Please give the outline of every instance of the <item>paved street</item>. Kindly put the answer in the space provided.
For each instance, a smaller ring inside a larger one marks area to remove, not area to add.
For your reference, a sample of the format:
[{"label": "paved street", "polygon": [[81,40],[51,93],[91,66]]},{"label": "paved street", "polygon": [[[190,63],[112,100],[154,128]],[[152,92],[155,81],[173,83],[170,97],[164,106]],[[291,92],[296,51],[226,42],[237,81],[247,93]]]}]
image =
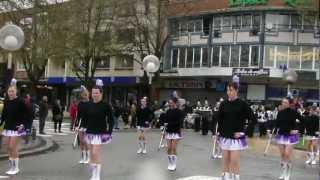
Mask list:
[{"label": "paved street", "polygon": [[[213,180],[219,175],[220,169],[220,160],[209,160],[209,136],[205,137],[188,131],[184,133],[184,138],[179,147],[179,153],[178,168],[176,172],[169,172],[166,170],[167,162],[167,158],[164,150],[157,152],[158,132],[150,132],[148,135],[149,141],[148,154],[144,156],[138,156],[136,153],[137,148],[136,143],[136,134],[133,132],[116,132],[112,143],[104,147],[102,179],[119,180],[173,180],[193,176],[209,176]],[[53,136],[47,138],[52,138],[59,144],[59,148],[55,151],[33,156],[26,157],[21,159],[21,172],[18,176],[10,178],[16,180],[84,180],[89,179],[89,173],[86,165],[81,165],[77,164],[79,157],[79,151],[74,151],[71,145],[72,139],[72,135],[67,136]],[[279,172],[279,165],[277,157],[263,157],[262,154],[249,150],[242,154],[242,165],[241,169],[242,179],[247,180],[266,180],[277,179]],[[292,180],[317,180],[317,171],[316,167],[305,167],[302,161],[294,161],[294,171]],[[0,171],[2,176],[7,169],[8,165],[6,161],[0,161]]]}]

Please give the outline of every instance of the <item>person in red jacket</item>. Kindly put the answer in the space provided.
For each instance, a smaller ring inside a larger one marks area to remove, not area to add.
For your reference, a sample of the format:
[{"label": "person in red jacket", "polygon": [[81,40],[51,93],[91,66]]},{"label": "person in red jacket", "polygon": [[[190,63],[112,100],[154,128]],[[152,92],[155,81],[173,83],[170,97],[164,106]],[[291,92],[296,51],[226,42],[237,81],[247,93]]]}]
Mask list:
[{"label": "person in red jacket", "polygon": [[76,121],[77,115],[77,110],[78,110],[76,98],[75,100],[74,98],[71,104],[70,103],[69,112],[71,120],[70,131],[73,131],[74,129],[75,119]]}]

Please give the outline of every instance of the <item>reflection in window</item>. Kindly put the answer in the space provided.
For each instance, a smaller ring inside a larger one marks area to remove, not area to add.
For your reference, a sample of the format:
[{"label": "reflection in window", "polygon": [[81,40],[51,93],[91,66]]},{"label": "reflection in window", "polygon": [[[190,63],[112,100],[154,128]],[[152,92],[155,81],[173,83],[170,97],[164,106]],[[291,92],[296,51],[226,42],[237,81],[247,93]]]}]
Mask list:
[{"label": "reflection in window", "polygon": [[251,27],[251,15],[243,15],[242,18],[242,28],[247,28],[247,29]]},{"label": "reflection in window", "polygon": [[239,50],[240,46],[236,45],[232,46],[231,47],[231,67],[239,67]]},{"label": "reflection in window", "polygon": [[230,50],[230,46],[222,46],[221,51],[221,67],[228,67],[229,65],[229,60]]},{"label": "reflection in window", "polygon": [[289,68],[298,69],[300,69],[300,46],[293,46],[289,47]]},{"label": "reflection in window", "polygon": [[193,57],[193,48],[188,48],[187,51],[187,61],[186,66],[187,68],[191,68],[192,67]]},{"label": "reflection in window", "polygon": [[265,55],[264,66],[268,67],[272,67],[274,66],[275,54],[275,46],[270,45],[266,45],[265,48]]},{"label": "reflection in window", "polygon": [[301,69],[312,69],[313,61],[313,47],[309,47],[305,46],[306,47],[302,47],[301,65]]},{"label": "reflection in window", "polygon": [[209,58],[210,56],[207,54],[209,53],[208,48],[202,48],[202,67],[209,67],[209,61],[210,63]]},{"label": "reflection in window", "polygon": [[102,57],[97,57],[95,58],[96,66],[97,69],[109,69],[110,67],[110,56],[100,56]]},{"label": "reflection in window", "polygon": [[212,66],[219,66],[220,49],[220,46],[213,46],[212,53]]},{"label": "reflection in window", "polygon": [[248,67],[249,61],[249,45],[242,45],[241,48],[241,53],[240,66],[243,67]]},{"label": "reflection in window", "polygon": [[187,48],[180,48],[179,51],[179,68],[185,68],[186,64],[185,59],[186,55],[185,57],[186,49]]},{"label": "reflection in window", "polygon": [[258,66],[259,64],[259,46],[251,46],[251,66]]},{"label": "reflection in window", "polygon": [[285,65],[283,64],[287,65],[288,55],[288,46],[277,46],[276,57],[276,64],[278,69],[280,66],[281,65]]},{"label": "reflection in window", "polygon": [[173,49],[172,52],[172,62],[171,67],[173,68],[177,68],[178,60],[178,49]]},{"label": "reflection in window", "polygon": [[200,67],[200,63],[201,53],[201,48],[194,48],[194,62],[193,67],[197,68]]},{"label": "reflection in window", "polygon": [[217,16],[219,17],[214,17],[213,23],[214,21],[213,26],[214,24],[214,29],[221,29],[221,17]]},{"label": "reflection in window", "polygon": [[231,29],[231,16],[227,16],[223,17],[223,29],[226,30]]}]

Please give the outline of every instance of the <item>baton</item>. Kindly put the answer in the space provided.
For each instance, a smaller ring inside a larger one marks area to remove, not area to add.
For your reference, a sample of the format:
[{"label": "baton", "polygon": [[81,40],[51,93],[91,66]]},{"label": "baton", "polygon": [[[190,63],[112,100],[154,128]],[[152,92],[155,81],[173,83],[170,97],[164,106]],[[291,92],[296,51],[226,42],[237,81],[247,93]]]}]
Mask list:
[{"label": "baton", "polygon": [[157,150],[160,151],[162,143],[163,143],[163,140],[165,135],[166,127],[164,126],[161,132],[161,136],[158,148]]},{"label": "baton", "polygon": [[274,128],[271,133],[267,142],[267,144],[264,151],[264,156],[266,156],[268,152],[272,139],[275,129],[276,128]]},{"label": "baton", "polygon": [[218,126],[218,122],[215,129],[215,135],[213,141],[213,147],[212,152],[210,157],[214,157],[216,153],[216,144],[217,140]]},{"label": "baton", "polygon": [[80,128],[81,123],[82,119],[80,119],[79,122],[78,129],[75,135],[75,137],[72,145],[73,147],[73,149],[75,149],[78,143],[79,127]]}]

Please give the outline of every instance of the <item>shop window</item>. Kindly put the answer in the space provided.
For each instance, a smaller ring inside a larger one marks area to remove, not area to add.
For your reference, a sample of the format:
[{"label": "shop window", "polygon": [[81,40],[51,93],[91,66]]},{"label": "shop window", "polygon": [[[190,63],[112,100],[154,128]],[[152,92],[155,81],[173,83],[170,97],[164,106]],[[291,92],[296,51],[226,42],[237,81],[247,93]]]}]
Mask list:
[{"label": "shop window", "polygon": [[276,64],[277,66],[275,67],[279,68],[281,66],[279,65],[284,65],[288,66],[287,62],[288,60],[288,46],[277,46],[276,53]]},{"label": "shop window", "polygon": [[185,58],[186,56],[185,57],[186,49],[187,48],[180,48],[179,51],[179,68],[185,68],[186,66]]},{"label": "shop window", "polygon": [[178,49],[173,49],[172,52],[172,56],[171,67],[173,68],[177,68],[178,58]]},{"label": "shop window", "polygon": [[275,53],[275,46],[270,45],[266,45],[265,48],[265,53],[264,66],[267,67],[274,67]]},{"label": "shop window", "polygon": [[116,58],[115,69],[118,70],[132,70],[133,68],[133,64],[134,56],[132,55],[121,55]]},{"label": "shop window", "polygon": [[213,46],[212,51],[212,66],[219,66],[220,51],[220,46]]},{"label": "shop window", "polygon": [[230,50],[230,46],[222,46],[221,51],[221,67],[228,67],[229,65]]},{"label": "shop window", "polygon": [[193,48],[188,48],[187,51],[187,60],[186,67],[188,68],[192,68],[193,56]]},{"label": "shop window", "polygon": [[209,49],[207,48],[202,48],[202,67],[209,67],[209,61],[210,63],[209,59],[210,55],[209,57]]},{"label": "shop window", "polygon": [[289,68],[298,69],[300,69],[300,46],[293,46],[289,47]]},{"label": "shop window", "polygon": [[232,46],[231,47],[231,61],[230,66],[233,67],[239,67],[239,50],[240,46],[236,45]]},{"label": "shop window", "polygon": [[251,66],[258,66],[259,64],[259,46],[251,46]]},{"label": "shop window", "polygon": [[243,67],[248,67],[249,65],[249,55],[250,49],[249,45],[242,45],[241,48],[241,53],[240,66]]},{"label": "shop window", "polygon": [[193,67],[198,68],[200,67],[200,63],[201,53],[201,48],[194,48],[194,60]]},{"label": "shop window", "polygon": [[302,47],[301,65],[301,69],[312,69],[313,63],[313,47],[309,47],[306,46]]},{"label": "shop window", "polygon": [[95,58],[96,68],[99,69],[109,69],[110,67],[110,56],[100,56],[102,57],[97,57]]}]

